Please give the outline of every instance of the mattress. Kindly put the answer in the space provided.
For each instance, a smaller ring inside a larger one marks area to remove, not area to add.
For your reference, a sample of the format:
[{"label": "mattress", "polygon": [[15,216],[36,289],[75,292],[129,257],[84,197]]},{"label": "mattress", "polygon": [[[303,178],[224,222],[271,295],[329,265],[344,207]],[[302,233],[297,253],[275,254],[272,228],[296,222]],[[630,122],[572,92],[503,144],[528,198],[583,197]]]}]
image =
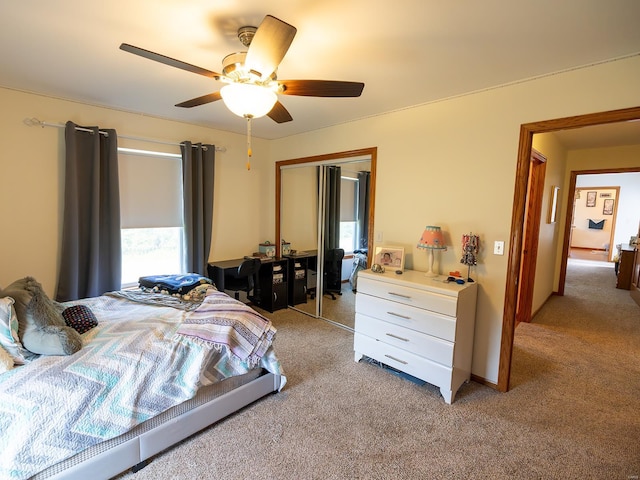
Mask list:
[{"label": "mattress", "polygon": [[[177,419],[179,420],[197,411],[199,407],[210,404],[241,387],[245,386],[268,374],[266,370],[257,368],[245,374],[229,378],[200,389],[194,398],[186,401],[141,424],[124,434],[91,447],[61,462],[46,469],[32,477],[35,480],[57,478],[68,478],[67,472],[72,476],[85,474],[72,471],[82,464],[91,464],[93,459],[100,457],[113,465],[118,464],[118,457],[123,455],[117,447],[124,445],[169,423]],[[109,478],[109,475],[102,476],[105,472],[92,471],[92,479]],[[128,461],[126,466],[121,469],[116,469],[118,474],[135,465]],[[202,429],[207,428],[210,423],[202,422]],[[171,443],[180,442],[184,438],[175,438]],[[277,390],[277,380],[273,390]],[[147,458],[138,458],[139,462]],[[245,405],[239,405],[239,409]]]}]

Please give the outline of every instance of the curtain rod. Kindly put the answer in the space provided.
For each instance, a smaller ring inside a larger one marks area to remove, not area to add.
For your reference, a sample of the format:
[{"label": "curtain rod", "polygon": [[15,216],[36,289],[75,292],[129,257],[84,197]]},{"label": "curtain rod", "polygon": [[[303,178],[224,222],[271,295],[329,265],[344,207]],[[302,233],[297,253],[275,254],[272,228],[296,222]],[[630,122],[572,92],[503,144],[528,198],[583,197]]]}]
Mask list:
[{"label": "curtain rod", "polygon": [[[28,126],[52,127],[61,128],[66,128],[66,125],[59,124],[42,121],[34,117],[24,119],[24,123]],[[167,142],[163,141],[145,138],[118,134],[118,138],[161,144],[175,146],[182,146],[182,143]],[[94,130],[76,126],[75,128],[79,131],[91,132]],[[215,151],[220,152],[226,152],[226,147],[215,146]],[[109,136],[107,132],[99,130],[99,133],[105,136]]]}]

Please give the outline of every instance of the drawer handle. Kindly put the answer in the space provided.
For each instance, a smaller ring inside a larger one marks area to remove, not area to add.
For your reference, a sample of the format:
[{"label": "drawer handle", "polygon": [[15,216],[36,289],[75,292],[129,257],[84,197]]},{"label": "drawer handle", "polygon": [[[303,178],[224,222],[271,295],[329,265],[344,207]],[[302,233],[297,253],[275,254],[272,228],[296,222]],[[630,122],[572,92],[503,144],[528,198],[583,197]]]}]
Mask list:
[{"label": "drawer handle", "polygon": [[385,357],[389,358],[393,360],[402,364],[406,365],[409,363],[402,360],[396,358],[390,355],[385,354]]},{"label": "drawer handle", "polygon": [[390,315],[404,319],[409,320],[412,318],[404,315],[403,315],[388,311],[387,314]]},{"label": "drawer handle", "polygon": [[411,296],[406,295],[393,292],[388,292],[389,295],[395,296],[407,299],[411,299]]},{"label": "drawer handle", "polygon": [[406,338],[401,337],[390,333],[386,333],[387,336],[400,340],[405,342],[409,342],[410,340]]}]

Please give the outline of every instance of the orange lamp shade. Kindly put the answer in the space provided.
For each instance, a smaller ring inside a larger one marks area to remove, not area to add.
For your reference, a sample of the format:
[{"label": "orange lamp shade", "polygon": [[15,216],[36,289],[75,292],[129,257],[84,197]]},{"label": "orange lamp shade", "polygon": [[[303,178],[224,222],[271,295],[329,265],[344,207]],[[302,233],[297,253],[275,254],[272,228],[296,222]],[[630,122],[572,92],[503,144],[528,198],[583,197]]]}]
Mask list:
[{"label": "orange lamp shade", "polygon": [[446,250],[446,247],[443,234],[440,227],[436,226],[426,226],[424,231],[417,245],[418,248],[433,250]]}]

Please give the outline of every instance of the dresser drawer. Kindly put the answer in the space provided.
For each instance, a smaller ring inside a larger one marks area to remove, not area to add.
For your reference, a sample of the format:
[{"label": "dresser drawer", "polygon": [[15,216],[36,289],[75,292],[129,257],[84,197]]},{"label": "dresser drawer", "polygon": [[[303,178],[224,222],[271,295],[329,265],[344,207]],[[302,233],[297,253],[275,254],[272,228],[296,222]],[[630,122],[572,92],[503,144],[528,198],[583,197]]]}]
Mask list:
[{"label": "dresser drawer", "polygon": [[457,309],[457,297],[408,287],[362,277],[358,279],[358,294],[362,293],[388,300],[450,316],[455,317]]},{"label": "dresser drawer", "polygon": [[456,319],[452,317],[447,316],[401,303],[390,301],[364,294],[359,290],[356,299],[356,312],[420,332],[431,335],[450,341],[454,341],[456,329]]},{"label": "dresser drawer", "polygon": [[356,332],[354,335],[354,350],[359,353],[367,356],[432,384],[436,385],[445,390],[450,390],[452,382],[452,368],[450,368],[389,344],[377,341],[374,339]]},{"label": "dresser drawer", "polygon": [[453,343],[390,323],[357,313],[355,320],[355,331],[363,334],[385,343],[387,343],[447,366],[453,366],[453,353],[454,347]]}]

